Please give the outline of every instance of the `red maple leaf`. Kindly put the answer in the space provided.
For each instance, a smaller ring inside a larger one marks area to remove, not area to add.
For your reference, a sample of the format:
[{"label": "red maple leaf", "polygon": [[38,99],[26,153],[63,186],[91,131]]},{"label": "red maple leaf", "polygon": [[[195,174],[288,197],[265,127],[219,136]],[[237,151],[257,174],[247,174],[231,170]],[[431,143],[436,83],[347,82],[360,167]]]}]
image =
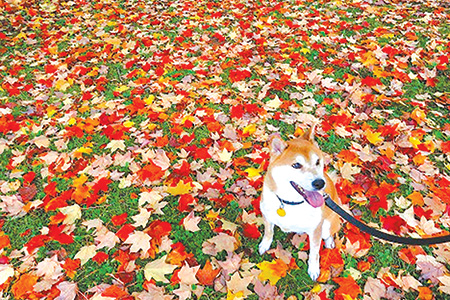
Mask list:
[{"label": "red maple leaf", "polygon": [[343,267],[344,263],[339,249],[337,248],[332,249],[324,248],[321,250],[320,259],[320,263],[321,267],[325,269],[329,269],[331,267],[338,268]]},{"label": "red maple leaf", "polygon": [[239,119],[243,117],[245,111],[243,105],[234,105],[236,106],[232,106],[230,111],[230,115],[232,118],[236,118]]},{"label": "red maple leaf", "polygon": [[381,217],[381,221],[383,225],[383,228],[389,231],[391,231],[395,233],[396,234],[400,234],[402,225],[403,226],[406,226],[406,221],[399,216],[398,215],[394,216],[391,216]]},{"label": "red maple leaf", "polygon": [[450,141],[444,141],[446,142],[442,142],[441,145],[441,151],[444,153],[450,153]]},{"label": "red maple leaf", "polygon": [[109,297],[117,299],[124,299],[124,297],[128,296],[128,293],[123,290],[117,286],[113,285],[109,287],[101,294],[101,295],[105,297]]},{"label": "red maple leaf", "polygon": [[188,211],[189,209],[189,205],[195,202],[195,198],[192,195],[188,194],[184,194],[180,196],[178,203],[178,207],[177,207],[180,212]]},{"label": "red maple leaf", "polygon": [[369,202],[368,207],[372,212],[374,216],[378,211],[380,208],[386,210],[387,210],[388,206],[387,198],[385,197],[381,197],[381,198],[376,196],[372,196],[369,198]]},{"label": "red maple leaf", "polygon": [[135,230],[135,227],[130,224],[125,224],[124,226],[119,229],[120,230],[116,232],[116,236],[120,238],[123,241],[125,241],[131,233],[132,232]]},{"label": "red maple leaf", "polygon": [[257,239],[259,238],[261,234],[256,224],[249,224],[245,223],[242,225],[243,229],[243,235],[246,237],[253,239]]},{"label": "red maple leaf", "polygon": [[96,193],[96,194],[100,191],[104,191],[105,193],[108,189],[108,185],[113,181],[105,177],[101,177],[93,187],[92,190],[93,188],[94,193]]},{"label": "red maple leaf", "polygon": [[114,225],[117,226],[124,224],[126,222],[128,215],[126,212],[125,213],[118,215],[112,217],[111,220]]},{"label": "red maple leaf", "polygon": [[361,84],[366,85],[372,87],[378,85],[382,85],[382,83],[379,78],[368,77],[364,77],[366,78],[362,79]]},{"label": "red maple leaf", "polygon": [[232,69],[229,73],[229,78],[231,82],[236,82],[245,80],[247,78],[251,77],[251,72],[247,70],[243,70]]},{"label": "red maple leaf", "polygon": [[92,259],[93,261],[99,263],[97,264],[101,264],[106,261],[109,257],[110,256],[106,253],[102,251],[98,251],[100,252],[97,252],[95,256]]},{"label": "red maple leaf", "polygon": [[172,245],[171,244],[172,251],[168,254],[167,259],[167,263],[168,263],[181,266],[185,260],[193,257],[194,255],[191,253],[187,253],[185,250],[185,246],[180,242],[178,242]]},{"label": "red maple leaf", "polygon": [[59,242],[62,244],[70,244],[74,242],[73,236],[63,232],[66,226],[64,225],[59,225],[61,226],[55,225],[50,225],[49,227],[49,231],[48,236],[54,240]]},{"label": "red maple leaf", "polygon": [[156,220],[155,220],[148,226],[146,230],[149,235],[153,238],[157,240],[160,240],[163,236],[167,236],[171,231],[173,226],[169,223],[164,221]]},{"label": "red maple leaf", "polygon": [[48,236],[44,235],[38,235],[33,237],[25,244],[25,248],[26,246],[29,253],[33,253],[35,249],[36,249],[44,245],[45,245],[46,242],[50,240],[50,239]]},{"label": "red maple leaf", "polygon": [[36,174],[34,173],[36,172],[31,171],[23,175],[24,183],[28,183],[28,184],[32,182],[34,179]]}]

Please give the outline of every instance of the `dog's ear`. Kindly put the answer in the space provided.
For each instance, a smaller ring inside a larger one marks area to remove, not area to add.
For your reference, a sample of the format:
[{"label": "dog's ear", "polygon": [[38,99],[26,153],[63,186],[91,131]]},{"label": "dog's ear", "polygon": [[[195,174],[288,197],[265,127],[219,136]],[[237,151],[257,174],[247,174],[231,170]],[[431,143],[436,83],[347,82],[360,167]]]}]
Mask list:
[{"label": "dog's ear", "polygon": [[315,132],[315,130],[316,124],[314,124],[307,130],[306,130],[302,137],[307,140],[311,142],[314,142]]},{"label": "dog's ear", "polygon": [[269,142],[269,144],[271,152],[271,153],[273,156],[277,156],[281,154],[285,149],[287,147],[287,143],[283,140],[279,134],[274,134],[270,137]]}]

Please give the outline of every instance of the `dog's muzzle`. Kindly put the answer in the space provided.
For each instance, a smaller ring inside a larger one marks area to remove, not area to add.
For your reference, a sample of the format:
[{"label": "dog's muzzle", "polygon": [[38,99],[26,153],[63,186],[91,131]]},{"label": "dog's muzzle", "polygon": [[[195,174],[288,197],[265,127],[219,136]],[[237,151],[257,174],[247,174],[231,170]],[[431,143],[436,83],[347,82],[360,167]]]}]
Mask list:
[{"label": "dog's muzzle", "polygon": [[[290,181],[290,183],[295,190],[312,206],[315,208],[322,206],[324,203],[324,199],[321,193],[320,193],[316,191],[308,191],[304,189],[293,181]],[[325,181],[321,179],[317,179],[312,183],[315,188],[314,183],[315,181],[317,186],[321,185],[321,188],[323,188],[325,184]],[[318,181],[323,181],[321,182]]]}]

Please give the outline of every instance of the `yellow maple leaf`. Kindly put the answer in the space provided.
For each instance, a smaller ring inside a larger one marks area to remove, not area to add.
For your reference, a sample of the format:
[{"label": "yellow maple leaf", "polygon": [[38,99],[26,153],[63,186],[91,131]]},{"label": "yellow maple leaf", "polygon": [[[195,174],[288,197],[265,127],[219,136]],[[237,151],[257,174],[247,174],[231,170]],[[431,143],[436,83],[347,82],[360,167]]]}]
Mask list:
[{"label": "yellow maple leaf", "polygon": [[125,121],[123,124],[124,127],[128,128],[133,127],[134,123],[135,122],[131,121],[127,120],[129,121]]},{"label": "yellow maple leaf", "polygon": [[167,188],[167,192],[174,196],[176,195],[180,195],[189,193],[192,189],[192,186],[190,182],[186,183],[182,182],[184,181],[179,181],[175,187],[170,186],[170,187]]},{"label": "yellow maple leaf", "polygon": [[209,210],[207,214],[206,213],[206,218],[210,220],[214,220],[218,217],[220,213],[218,210],[218,212],[212,211],[214,210]]},{"label": "yellow maple leaf", "polygon": [[386,71],[379,67],[375,66],[373,69],[373,74],[377,77],[385,78],[389,76],[390,74],[390,73]]},{"label": "yellow maple leaf", "polygon": [[419,144],[421,144],[421,142],[419,138],[415,137],[410,137],[409,140],[410,143],[412,144],[413,148],[417,149]]},{"label": "yellow maple leaf", "polygon": [[68,125],[72,126],[71,125],[77,124],[75,123],[77,122],[75,118],[72,117],[70,120],[69,118]]},{"label": "yellow maple leaf", "polygon": [[63,79],[60,79],[56,81],[55,85],[55,89],[56,89],[60,91],[66,91],[73,83],[73,79],[68,79],[67,81]]},{"label": "yellow maple leaf", "polygon": [[275,285],[278,281],[280,279],[285,276],[286,276],[288,269],[289,271],[289,266],[284,262],[280,259],[277,259],[271,262],[264,261],[256,265],[261,270],[261,272],[258,276],[258,278],[262,281],[269,280],[269,281],[271,285]]},{"label": "yellow maple leaf", "polygon": [[243,134],[249,133],[247,134],[252,135],[256,130],[256,125],[252,123],[253,124],[251,124],[247,126],[243,129]]},{"label": "yellow maple leaf", "polygon": [[377,132],[372,132],[371,130],[367,130],[366,133],[366,137],[371,144],[376,145],[382,142],[383,142],[383,138],[380,137],[381,133]]},{"label": "yellow maple leaf", "polygon": [[240,300],[245,299],[243,291],[240,291],[236,293],[232,293],[231,291],[228,291],[226,300]]},{"label": "yellow maple leaf", "polygon": [[299,51],[302,52],[304,54],[310,53],[311,51],[307,48],[303,48]]},{"label": "yellow maple leaf", "polygon": [[63,224],[74,224],[76,220],[81,218],[82,215],[80,206],[76,204],[73,205],[60,208],[59,207],[59,211],[65,215],[66,215],[66,217],[63,221]]},{"label": "yellow maple leaf", "polygon": [[0,284],[2,285],[10,278],[14,276],[14,268],[9,265],[5,265],[2,268],[1,272],[0,270]]},{"label": "yellow maple leaf", "polygon": [[87,180],[88,178],[83,172],[80,176],[80,177],[74,179],[72,185],[72,186],[76,188],[82,186]]},{"label": "yellow maple leaf", "polygon": [[152,261],[148,263],[147,264],[144,268],[144,275],[147,280],[149,280],[153,279],[157,281],[165,283],[169,283],[169,281],[165,276],[165,275],[172,274],[174,270],[178,267],[177,265],[173,265],[166,262],[167,258],[167,255],[164,255],[164,256],[158,259]]},{"label": "yellow maple leaf", "polygon": [[371,51],[365,52],[367,53],[362,54],[360,59],[364,66],[368,67],[369,66],[373,66],[378,64],[378,61],[375,56],[373,52]]},{"label": "yellow maple leaf", "polygon": [[124,85],[121,86],[116,88],[115,90],[116,92],[120,92],[120,93],[125,91],[129,89],[129,87]]},{"label": "yellow maple leaf", "polygon": [[92,149],[91,148],[81,147],[79,148],[75,151],[73,155],[74,155],[74,157],[78,158],[82,157],[83,152],[84,153],[88,154],[92,153]]},{"label": "yellow maple leaf", "polygon": [[250,168],[245,169],[245,171],[248,175],[249,178],[252,179],[256,177],[260,176],[261,170],[261,169],[254,168],[250,167]]},{"label": "yellow maple leaf", "polygon": [[121,40],[118,38],[105,38],[104,40],[106,43],[111,44],[116,47],[121,45]]},{"label": "yellow maple leaf", "polygon": [[147,105],[151,105],[153,102],[155,98],[155,96],[153,95],[149,95],[144,101]]}]

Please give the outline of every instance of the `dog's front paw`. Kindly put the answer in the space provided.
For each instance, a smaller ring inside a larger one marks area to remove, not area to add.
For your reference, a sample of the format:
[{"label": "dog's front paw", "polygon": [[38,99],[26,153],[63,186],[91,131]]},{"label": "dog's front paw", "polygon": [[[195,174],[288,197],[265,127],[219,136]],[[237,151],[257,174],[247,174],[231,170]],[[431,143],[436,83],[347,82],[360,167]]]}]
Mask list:
[{"label": "dog's front paw", "polygon": [[269,250],[271,245],[271,241],[263,239],[259,245],[259,254],[262,255],[268,250]]},{"label": "dog's front paw", "polygon": [[320,267],[317,263],[317,265],[313,264],[310,264],[308,267],[308,273],[310,277],[313,281],[315,281],[319,278],[320,274]]}]

